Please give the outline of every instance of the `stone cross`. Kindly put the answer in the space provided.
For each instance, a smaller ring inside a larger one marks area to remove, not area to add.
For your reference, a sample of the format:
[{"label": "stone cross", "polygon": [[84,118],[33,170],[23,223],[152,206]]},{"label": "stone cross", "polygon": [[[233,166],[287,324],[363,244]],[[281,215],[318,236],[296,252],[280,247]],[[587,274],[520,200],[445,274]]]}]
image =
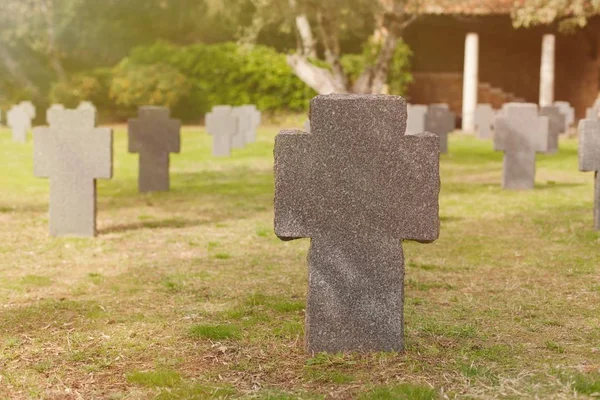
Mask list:
[{"label": "stone cross", "polygon": [[594,208],[594,229],[600,230],[600,143],[600,120],[597,117],[593,118],[581,120],[578,127],[579,133],[579,170],[585,172],[591,171],[595,173]]},{"label": "stone cross", "polygon": [[257,131],[261,123],[262,116],[260,111],[256,107],[255,105],[244,105],[237,108],[243,111],[243,115],[244,121],[238,124],[238,129],[242,129],[244,134],[246,143],[252,143],[256,142],[256,137]]},{"label": "stone cross", "polygon": [[50,234],[54,236],[76,236],[91,237],[95,235],[96,215],[96,179],[110,179],[112,175],[112,131],[108,128],[95,128],[95,113],[90,110],[50,110],[48,114],[50,127],[35,127],[34,132],[34,173],[37,177],[50,178],[50,191],[49,212]]},{"label": "stone cross", "polygon": [[305,123],[303,128],[306,133],[310,133],[311,131],[310,119],[309,121],[308,119]]},{"label": "stone cross", "polygon": [[591,108],[587,108],[586,113],[586,119],[593,119],[598,117],[600,112],[600,98],[599,98],[597,99],[596,99],[592,107]]},{"label": "stone cross", "polygon": [[31,118],[26,108],[19,105],[11,107],[7,114],[7,124],[10,129],[11,127],[12,133],[13,141],[21,143],[26,143],[29,130],[31,130]]},{"label": "stone cross", "polygon": [[416,134],[421,133],[425,131],[425,123],[428,107],[425,105],[419,105],[407,104],[407,123],[406,134]]},{"label": "stone cross", "polygon": [[169,191],[169,177],[170,153],[180,153],[180,130],[181,124],[179,120],[170,119],[170,110],[165,107],[145,106],[138,109],[138,117],[128,121],[129,146],[129,153],[139,153],[139,169],[138,184],[140,192]]},{"label": "stone cross", "polygon": [[553,154],[558,152],[559,146],[559,136],[566,131],[564,131],[566,117],[561,113],[559,108],[555,106],[545,106],[540,108],[540,115],[548,117],[549,121],[549,127],[548,148],[547,152]]},{"label": "stone cross", "polygon": [[574,107],[572,107],[570,103],[566,101],[554,101],[554,106],[558,107],[560,111],[565,117],[565,125],[563,131],[566,133],[569,129],[575,122],[575,111]]},{"label": "stone cross", "polygon": [[36,116],[36,109],[34,105],[31,101],[22,101],[19,105],[19,106],[24,108],[29,116],[31,120],[34,120]]},{"label": "stone cross", "polygon": [[538,115],[538,105],[527,103],[508,103],[503,107],[502,112],[496,119],[495,124],[494,150],[504,152],[503,181],[503,189],[533,189],[535,181],[535,164],[536,152],[548,152],[549,124],[548,117]]},{"label": "stone cross", "polygon": [[306,347],[309,352],[370,351],[399,351],[403,349],[403,293],[404,259],[401,240],[412,240],[427,243],[437,240],[439,233],[438,199],[440,187],[439,168],[439,139],[432,133],[405,135],[407,114],[405,100],[398,96],[375,95],[333,94],[314,98],[311,102],[310,120],[312,125],[311,135],[299,130],[279,132],[275,142],[275,232],[282,241],[311,237],[309,256],[309,282],[306,324]]},{"label": "stone cross", "polygon": [[493,139],[493,134],[492,130],[496,113],[490,104],[477,104],[475,111],[475,124],[477,136],[480,139]]},{"label": "stone cross", "polygon": [[96,112],[97,110],[95,106],[92,102],[88,101],[83,101],[78,105],[77,109],[81,110],[83,109],[87,109],[92,110]]},{"label": "stone cross", "polygon": [[425,123],[425,130],[429,132],[434,133],[440,137],[440,153],[448,153],[448,134],[452,132],[456,129],[456,122],[454,113],[451,112],[447,104],[433,104],[428,107]]},{"label": "stone cross", "polygon": [[213,156],[228,156],[231,154],[232,144],[232,138],[235,134],[237,129],[237,121],[233,114],[233,107],[221,105],[213,107],[212,111],[205,116],[206,131],[213,137]]}]

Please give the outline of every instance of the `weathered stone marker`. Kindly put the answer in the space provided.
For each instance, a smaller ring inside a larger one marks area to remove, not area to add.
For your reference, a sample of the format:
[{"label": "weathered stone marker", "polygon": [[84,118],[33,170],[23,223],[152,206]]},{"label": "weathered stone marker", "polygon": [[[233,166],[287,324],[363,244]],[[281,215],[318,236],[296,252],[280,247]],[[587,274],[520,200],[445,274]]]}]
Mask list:
[{"label": "weathered stone marker", "polygon": [[50,178],[50,201],[49,210],[50,234],[54,236],[79,236],[90,237],[95,235],[96,215],[96,179],[110,179],[112,175],[112,131],[108,128],[95,128],[95,113],[90,110],[50,110],[48,114],[50,127],[35,127],[34,132],[34,172],[37,177]]},{"label": "weathered stone marker", "polygon": [[440,153],[448,153],[448,134],[452,132],[456,129],[456,121],[454,113],[451,112],[447,104],[433,104],[428,107],[425,124],[425,130],[435,134],[440,138]]},{"label": "weathered stone marker", "polygon": [[419,105],[407,104],[407,123],[406,134],[416,134],[421,133],[425,131],[425,123],[428,107],[425,105]]},{"label": "weathered stone marker", "polygon": [[597,117],[588,119],[581,120],[578,127],[579,133],[579,169],[584,172],[593,171],[595,174],[594,207],[594,229],[600,230],[600,144],[600,121]]},{"label": "weathered stone marker", "polygon": [[7,114],[7,124],[10,129],[11,127],[13,141],[21,143],[26,143],[28,133],[31,129],[31,118],[29,113],[26,108],[19,105],[11,107]]},{"label": "weathered stone marker", "polygon": [[439,234],[438,200],[440,187],[439,168],[439,139],[433,134],[405,135],[407,114],[405,100],[397,96],[333,94],[314,98],[311,102],[310,120],[312,125],[311,135],[299,130],[279,132],[275,142],[275,232],[283,241],[307,237],[312,238],[309,253],[309,282],[306,324],[306,347],[309,352],[370,351],[398,351],[403,349],[403,294],[404,260],[401,240],[413,240],[426,243],[436,240]]},{"label": "weathered stone marker", "polygon": [[477,137],[480,139],[492,139],[493,135],[492,129],[494,125],[494,121],[496,113],[490,104],[477,104],[475,111],[475,124]]},{"label": "weathered stone marker", "polygon": [[237,121],[233,114],[233,108],[229,106],[220,105],[222,106],[215,106],[210,113],[206,114],[205,121],[207,133],[213,136],[213,156],[228,156],[231,154],[232,144],[232,139],[236,132],[237,128]]},{"label": "weathered stone marker", "polygon": [[536,152],[547,152],[548,147],[549,125],[548,117],[538,115],[538,108],[536,104],[520,103],[509,103],[504,106],[500,115],[496,118],[495,125],[494,147],[496,151],[504,151],[503,182],[503,189],[533,189],[535,181],[535,164]]},{"label": "weathered stone marker", "polygon": [[554,106],[558,107],[560,111],[565,117],[565,125],[563,131],[566,133],[569,129],[575,122],[575,111],[574,107],[572,107],[570,103],[566,101],[555,101]]},{"label": "weathered stone marker", "polygon": [[559,108],[555,106],[546,106],[540,108],[540,115],[548,117],[549,123],[548,153],[554,153],[558,152],[559,146],[559,137],[564,131],[566,117],[561,113]]},{"label": "weathered stone marker", "polygon": [[169,191],[169,177],[170,153],[180,153],[180,130],[181,124],[179,120],[170,119],[170,110],[165,107],[145,106],[139,108],[137,118],[128,120],[129,148],[129,153],[139,153],[139,169],[138,184],[140,192]]}]

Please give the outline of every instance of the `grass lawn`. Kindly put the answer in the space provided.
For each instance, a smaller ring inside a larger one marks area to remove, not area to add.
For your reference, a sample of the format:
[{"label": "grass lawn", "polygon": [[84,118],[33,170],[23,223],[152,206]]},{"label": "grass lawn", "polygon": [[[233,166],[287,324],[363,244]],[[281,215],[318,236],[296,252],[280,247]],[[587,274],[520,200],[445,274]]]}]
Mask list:
[{"label": "grass lawn", "polygon": [[502,154],[493,152],[491,143],[459,135],[452,136],[449,155],[442,156],[441,238],[432,245],[406,243],[406,351],[401,354],[306,355],[303,348],[303,327],[307,274],[308,239],[284,243],[273,235],[272,145],[277,126],[262,127],[258,142],[223,159],[211,157],[211,139],[199,128],[184,128],[181,155],[171,155],[171,193],[137,194],[137,155],[127,155],[125,129],[116,129],[114,179],[98,183],[98,237],[94,239],[58,239],[47,236],[48,181],[32,177],[32,146],[13,143],[7,130],[0,130],[0,370],[0,399],[183,399],[230,398],[286,399],[301,398],[419,399],[450,398],[583,398],[600,395],[600,235],[592,230],[593,175],[577,172],[577,141],[563,140],[559,155],[538,156],[537,189],[527,192],[508,192],[500,189]]}]

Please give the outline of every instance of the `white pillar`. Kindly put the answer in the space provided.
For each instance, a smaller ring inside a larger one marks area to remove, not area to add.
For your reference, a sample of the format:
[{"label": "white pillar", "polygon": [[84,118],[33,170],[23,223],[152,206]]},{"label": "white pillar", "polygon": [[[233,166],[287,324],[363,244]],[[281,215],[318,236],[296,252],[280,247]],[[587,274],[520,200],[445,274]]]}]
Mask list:
[{"label": "white pillar", "polygon": [[540,93],[539,102],[540,106],[549,106],[553,104],[554,98],[555,63],[555,35],[548,34],[543,36],[541,59],[540,78]]},{"label": "white pillar", "polygon": [[463,85],[462,125],[462,131],[474,133],[475,129],[475,111],[478,99],[478,86],[479,82],[478,78],[479,50],[479,38],[477,33],[470,33],[466,35],[465,46],[464,70]]}]

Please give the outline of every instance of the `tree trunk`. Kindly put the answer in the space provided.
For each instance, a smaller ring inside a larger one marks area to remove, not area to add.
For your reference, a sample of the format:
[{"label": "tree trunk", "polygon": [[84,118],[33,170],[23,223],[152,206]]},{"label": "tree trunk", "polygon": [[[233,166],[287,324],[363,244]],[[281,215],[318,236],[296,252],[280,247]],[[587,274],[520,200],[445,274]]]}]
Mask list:
[{"label": "tree trunk", "polygon": [[326,69],[318,67],[310,63],[306,57],[297,54],[287,55],[287,63],[292,69],[295,75],[310,87],[320,94],[328,94],[336,92],[346,92],[346,88],[340,86],[338,81],[334,77],[330,71]]},{"label": "tree trunk", "polygon": [[56,38],[54,18],[54,7],[53,0],[44,0],[40,8],[45,18],[47,33],[47,52],[50,62],[50,63],[58,78],[62,81],[66,80],[66,74],[60,59],[60,55],[56,45]]},{"label": "tree trunk", "polygon": [[40,98],[40,92],[38,88],[21,70],[19,65],[12,56],[2,43],[0,41],[0,61],[5,68],[8,72],[17,82],[28,90],[31,94],[36,99]]},{"label": "tree trunk", "polygon": [[407,14],[406,9],[406,1],[398,0],[393,0],[392,4],[387,5],[392,8],[385,13],[379,19],[381,25],[376,28],[374,36],[381,44],[381,48],[374,66],[366,69],[357,80],[353,88],[353,92],[369,94],[382,94],[386,86],[389,70],[396,48],[398,41],[402,36],[404,29],[416,20],[421,3],[417,1],[411,15]]}]

